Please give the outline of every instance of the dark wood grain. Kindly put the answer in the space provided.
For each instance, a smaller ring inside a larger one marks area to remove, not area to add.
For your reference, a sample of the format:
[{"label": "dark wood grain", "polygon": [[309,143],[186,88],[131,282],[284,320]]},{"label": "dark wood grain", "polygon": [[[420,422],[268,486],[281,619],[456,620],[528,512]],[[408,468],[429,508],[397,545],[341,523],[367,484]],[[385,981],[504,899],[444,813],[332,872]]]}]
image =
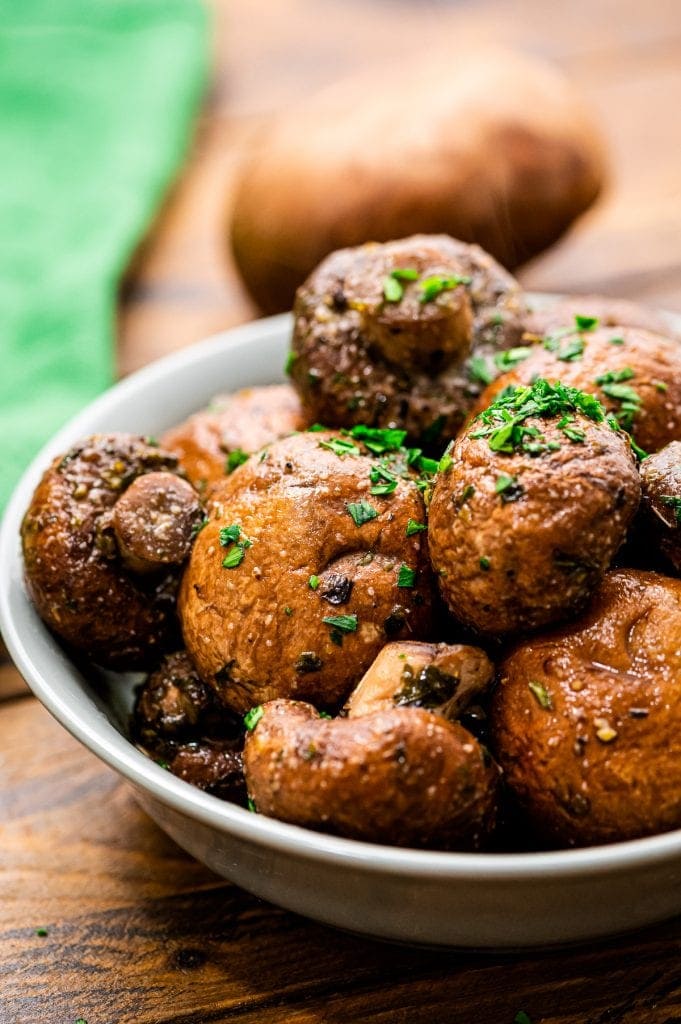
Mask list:
[{"label": "dark wood grain", "polygon": [[70,737],[31,699],[5,705],[0,712],[5,776],[1,793],[3,906],[0,918],[0,1023],[62,1024],[83,1016],[90,1024],[207,1024],[220,1021],[263,1022],[399,1022],[469,1024],[470,1020],[511,1024],[518,1009],[524,1008],[536,1024],[662,1024],[681,1016],[681,923],[677,922],[593,948],[509,957],[418,951],[373,942],[325,928],[276,909],[215,878],[163,836],[139,810],[127,786]]},{"label": "dark wood grain", "polygon": [[[327,929],[269,906],[218,879],[172,844],[142,813],[124,784],[58,726],[36,702],[0,647],[0,1024],[71,1024],[82,1016],[90,1024],[211,1024],[217,1022],[312,1024],[510,1024],[521,1008],[538,1024],[681,1024],[681,923],[677,921],[595,947],[510,957],[436,953],[383,945]],[[536,0],[457,3],[432,0],[230,0],[215,4],[215,74],[188,163],[126,277],[119,312],[120,367],[124,371],[255,315],[230,261],[225,241],[231,184],[244,143],[267,115],[309,91],[361,66],[399,60],[417,47],[452,45],[452,53],[480,42],[506,42],[552,57],[571,74],[602,118],[612,154],[612,185],[601,203],[552,250],[522,271],[528,287],[564,291],[597,290],[681,309],[681,20],[677,3],[666,0],[581,0],[560,6]]]}]

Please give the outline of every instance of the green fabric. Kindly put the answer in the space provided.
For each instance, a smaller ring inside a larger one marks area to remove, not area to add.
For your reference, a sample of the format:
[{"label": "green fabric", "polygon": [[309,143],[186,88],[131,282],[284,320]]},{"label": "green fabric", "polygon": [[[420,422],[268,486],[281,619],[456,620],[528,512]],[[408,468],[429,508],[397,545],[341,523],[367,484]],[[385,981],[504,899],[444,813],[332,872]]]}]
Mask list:
[{"label": "green fabric", "polygon": [[40,446],[64,421],[112,381],[114,362],[114,326],[117,283],[134,247],[144,233],[186,149],[192,123],[205,83],[208,45],[206,12],[199,0],[0,0],[0,431],[0,510],[23,468]]}]

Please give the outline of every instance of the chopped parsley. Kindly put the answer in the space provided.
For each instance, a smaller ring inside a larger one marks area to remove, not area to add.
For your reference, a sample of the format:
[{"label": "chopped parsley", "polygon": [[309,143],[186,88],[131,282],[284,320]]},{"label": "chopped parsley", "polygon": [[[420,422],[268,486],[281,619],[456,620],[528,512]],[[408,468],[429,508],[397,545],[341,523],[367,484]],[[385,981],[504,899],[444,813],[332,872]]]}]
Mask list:
[{"label": "chopped parsley", "polygon": [[204,517],[201,522],[196,523],[192,528],[191,533],[191,538],[194,539],[205,527],[209,521],[209,517]]},{"label": "chopped parsley", "polygon": [[423,304],[434,300],[445,291],[454,289],[462,284],[471,284],[472,278],[468,276],[462,276],[458,275],[448,276],[434,275],[420,281],[419,285],[421,292],[419,301]]},{"label": "chopped parsley", "polygon": [[625,339],[620,336],[616,336],[609,339],[609,344],[617,346],[623,346],[625,343]]},{"label": "chopped parsley", "polygon": [[221,546],[228,547],[231,543],[238,542],[241,535],[241,527],[237,524],[232,524],[219,530],[219,541]]},{"label": "chopped parsley", "polygon": [[420,273],[414,268],[407,267],[405,268],[395,268],[390,272],[390,276],[399,281],[414,281],[418,279]]},{"label": "chopped parsley", "polygon": [[308,584],[309,588],[316,591],[320,584],[320,580],[319,576],[313,574],[309,577]]},{"label": "chopped parsley", "polygon": [[241,528],[238,524],[232,524],[219,530],[219,542],[222,547],[227,547],[232,546],[223,559],[222,564],[222,568],[232,569],[238,567],[243,560],[246,550],[251,547],[253,542],[242,533]]},{"label": "chopped parsley", "polygon": [[666,506],[670,508],[674,511],[675,520],[677,525],[681,526],[681,496],[665,495],[661,495],[660,498],[661,502]]},{"label": "chopped parsley", "polygon": [[626,382],[631,380],[635,375],[634,370],[628,366],[616,371],[608,371],[600,375],[595,379],[595,383],[599,385],[606,396],[620,403],[615,415],[618,424],[624,431],[631,432],[633,425],[634,418],[640,410],[641,404],[641,398],[637,391]]},{"label": "chopped parsley", "polygon": [[521,1010],[515,1016],[513,1024],[533,1024],[529,1016],[526,1012]]},{"label": "chopped parsley", "polygon": [[252,798],[248,796],[247,801],[247,810],[253,813],[257,813],[256,805]]},{"label": "chopped parsley", "polygon": [[582,331],[592,331],[599,325],[599,317],[576,314],[574,318],[577,330]]},{"label": "chopped parsley", "polygon": [[247,461],[249,457],[248,453],[244,452],[241,448],[237,448],[229,453],[225,465],[225,470],[227,474],[231,474],[234,470]]},{"label": "chopped parsley", "polygon": [[468,359],[467,370],[469,379],[485,386],[491,384],[495,377],[495,372],[491,369],[487,359],[479,354]]},{"label": "chopped parsley", "polygon": [[362,499],[361,501],[347,504],[347,510],[354,522],[356,526],[360,527],[364,524],[378,517],[378,511],[372,505]]},{"label": "chopped parsley", "polygon": [[330,720],[332,719],[332,715],[324,711],[320,711],[318,714],[320,719],[325,719]]},{"label": "chopped parsley", "polygon": [[370,481],[372,486],[370,488],[370,494],[376,496],[392,494],[398,486],[398,478],[393,471],[386,466],[385,462],[381,462],[377,465],[372,467],[370,471]]},{"label": "chopped parsley", "polygon": [[355,456],[360,454],[359,448],[351,441],[345,438],[334,438],[327,441],[320,441],[318,446],[329,450],[340,457],[347,455]]},{"label": "chopped parsley", "polygon": [[423,523],[420,523],[410,518],[408,521],[406,529],[406,536],[409,537],[421,532],[427,531],[427,525]]},{"label": "chopped parsley", "polygon": [[287,357],[284,369],[285,374],[290,376],[297,358],[297,354],[292,351],[290,351]]},{"label": "chopped parsley", "polygon": [[527,419],[562,417],[567,413],[578,413],[595,422],[602,422],[606,419],[603,407],[596,397],[557,382],[553,384],[539,377],[532,385],[512,387],[504,390],[488,408],[479,414],[474,422],[482,424],[470,434],[471,438],[486,438],[491,451],[509,454],[520,451],[534,456],[558,448],[557,442],[546,442],[538,428],[527,424]]},{"label": "chopped parsley", "polygon": [[495,485],[495,493],[499,494],[503,503],[511,503],[517,501],[524,493],[524,487],[519,483],[517,475],[512,476],[503,472],[497,478]]},{"label": "chopped parsley", "polygon": [[356,632],[358,627],[358,621],[356,613],[348,615],[328,616],[323,618],[323,623],[330,627],[330,640],[338,646],[342,646],[344,634]]},{"label": "chopped parsley", "polygon": [[264,709],[263,705],[259,705],[250,709],[243,718],[245,728],[249,731],[253,731],[264,714]]},{"label": "chopped parsley", "polygon": [[533,350],[532,346],[519,346],[496,353],[494,357],[494,363],[497,369],[503,372],[513,369],[518,364],[526,359],[532,354]]},{"label": "chopped parsley", "polygon": [[47,937],[49,933],[47,929],[43,927],[38,927],[34,929],[34,934],[39,937]]},{"label": "chopped parsley", "polygon": [[415,583],[417,572],[404,563],[399,567],[397,586],[403,588],[412,588]]},{"label": "chopped parsley", "polygon": [[170,765],[168,761],[164,759],[157,759],[155,763],[160,767],[165,770],[170,771]]},{"label": "chopped parsley", "polygon": [[382,454],[388,451],[399,451],[402,447],[408,431],[392,428],[373,428],[362,424],[358,424],[348,431],[343,431],[355,440],[363,442],[366,448],[374,454]]},{"label": "chopped parsley", "polygon": [[289,606],[285,606],[284,608],[284,612],[286,616],[290,617],[293,613],[293,609]]},{"label": "chopped parsley", "polygon": [[[543,342],[544,348],[551,352],[555,353],[557,359],[568,362],[574,361],[582,357],[584,350],[585,344],[581,334],[595,329],[599,324],[598,318],[576,314],[574,318],[574,325],[563,328],[546,337]],[[561,345],[562,340],[566,343]]]},{"label": "chopped parsley", "polygon": [[485,556],[481,556],[479,559],[479,564],[480,568],[484,571],[489,571],[491,563],[489,557]]},{"label": "chopped parsley", "polygon": [[383,294],[384,298],[387,302],[396,303],[400,302],[404,294],[404,288],[401,282],[391,274],[384,277],[383,282]]},{"label": "chopped parsley", "polygon": [[621,382],[632,379],[636,374],[632,368],[627,366],[617,371],[608,371],[598,376],[594,382],[600,385]]},{"label": "chopped parsley", "polygon": [[448,471],[453,463],[453,459],[451,455],[451,445],[449,445],[443,454],[439,461],[437,468],[438,473],[444,473]]},{"label": "chopped parsley", "polygon": [[551,696],[546,688],[541,682],[532,680],[528,684],[528,688],[533,695],[540,707],[545,710],[553,710],[553,705]]}]

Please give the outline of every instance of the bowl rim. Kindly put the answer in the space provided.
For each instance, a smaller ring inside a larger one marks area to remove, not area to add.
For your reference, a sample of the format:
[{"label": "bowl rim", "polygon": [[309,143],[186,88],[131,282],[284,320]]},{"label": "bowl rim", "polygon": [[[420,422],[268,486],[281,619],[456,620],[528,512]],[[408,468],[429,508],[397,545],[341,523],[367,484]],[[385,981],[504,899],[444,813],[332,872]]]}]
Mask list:
[{"label": "bowl rim", "polygon": [[[106,763],[134,785],[184,815],[237,838],[282,853],[337,865],[344,864],[374,874],[388,873],[427,879],[503,882],[515,879],[528,880],[542,876],[557,880],[623,872],[681,859],[681,829],[633,840],[585,848],[513,853],[464,853],[398,848],[328,835],[251,812],[202,791],[166,771],[140,751],[105,718],[91,725],[79,713],[77,699],[69,699],[45,676],[31,654],[30,641],[16,622],[11,594],[12,566],[22,575],[18,529],[30,496],[48,461],[66,445],[72,444],[90,421],[116,409],[121,398],[141,394],[160,379],[173,378],[218,350],[226,351],[244,341],[273,340],[290,329],[291,314],[285,313],[222,331],[144,367],[113,386],[68,421],[35,456],[14,489],[0,526],[0,628],[10,656],[37,698],[63,727]],[[666,312],[671,327],[681,326],[681,315]]]}]

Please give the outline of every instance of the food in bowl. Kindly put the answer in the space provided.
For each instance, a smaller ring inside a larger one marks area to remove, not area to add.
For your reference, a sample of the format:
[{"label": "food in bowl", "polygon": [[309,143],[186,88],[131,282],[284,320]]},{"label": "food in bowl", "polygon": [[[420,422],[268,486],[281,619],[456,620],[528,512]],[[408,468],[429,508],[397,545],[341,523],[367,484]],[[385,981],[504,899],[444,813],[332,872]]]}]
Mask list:
[{"label": "food in bowl", "polygon": [[[515,768],[521,749],[546,746],[584,782],[593,747],[578,755],[559,700],[547,735],[521,702],[516,716],[503,710],[524,670],[521,655],[546,642],[545,628],[564,630],[576,650],[583,621],[611,640],[621,678],[648,686],[654,677],[653,632],[636,638],[611,629],[612,614],[602,597],[630,554],[643,522],[637,511],[645,456],[614,411],[605,411],[590,377],[582,390],[556,376],[513,386],[467,422],[437,460],[426,453],[436,442],[414,432],[408,406],[380,425],[356,422],[353,408],[333,431],[322,423],[272,441],[237,465],[226,460],[222,476],[206,488],[189,536],[191,551],[170,575],[181,578],[177,611],[184,641],[161,666],[160,653],[137,701],[132,737],[174,773],[211,792],[290,822],[369,841],[441,849],[515,849],[530,837],[535,846],[608,842],[681,826],[672,798],[662,814],[613,814],[602,827],[597,798],[590,818],[579,800],[560,804],[575,827],[555,826],[553,775],[542,776],[540,799]],[[631,734],[620,722],[622,711],[612,695],[589,682],[590,665],[582,657],[570,669],[606,723],[592,742],[609,745],[612,759],[623,736],[654,771],[656,723],[666,736],[668,699],[647,704],[648,729]],[[679,601],[678,582],[649,563],[636,578],[641,609],[660,599],[672,614]],[[523,680],[534,704],[552,703],[551,679],[563,680],[559,661],[541,664],[551,678]],[[405,330],[433,304],[447,306],[452,292],[474,286],[458,279],[408,311]],[[660,388],[642,388],[629,425],[659,412]],[[661,382],[674,342],[654,334],[654,348],[646,357]],[[658,677],[670,686],[680,673],[673,647],[659,649]],[[564,334],[598,335],[593,316],[572,315]],[[122,573],[131,543],[113,532],[109,558]],[[417,347],[400,336],[397,349],[414,363]],[[540,345],[531,335],[496,355]],[[147,586],[168,569],[159,566],[142,574]],[[610,760],[592,785],[606,791]],[[28,570],[37,541],[25,532]],[[569,365],[585,357],[586,346],[578,345]],[[405,252],[424,241],[391,243]],[[457,309],[472,305],[472,296],[459,295]],[[374,247],[378,267],[385,267],[386,253]],[[171,475],[188,474],[180,458]],[[538,731],[530,737],[522,732],[528,720]],[[494,557],[475,546],[494,544]],[[520,823],[510,835],[509,819]]]}]

